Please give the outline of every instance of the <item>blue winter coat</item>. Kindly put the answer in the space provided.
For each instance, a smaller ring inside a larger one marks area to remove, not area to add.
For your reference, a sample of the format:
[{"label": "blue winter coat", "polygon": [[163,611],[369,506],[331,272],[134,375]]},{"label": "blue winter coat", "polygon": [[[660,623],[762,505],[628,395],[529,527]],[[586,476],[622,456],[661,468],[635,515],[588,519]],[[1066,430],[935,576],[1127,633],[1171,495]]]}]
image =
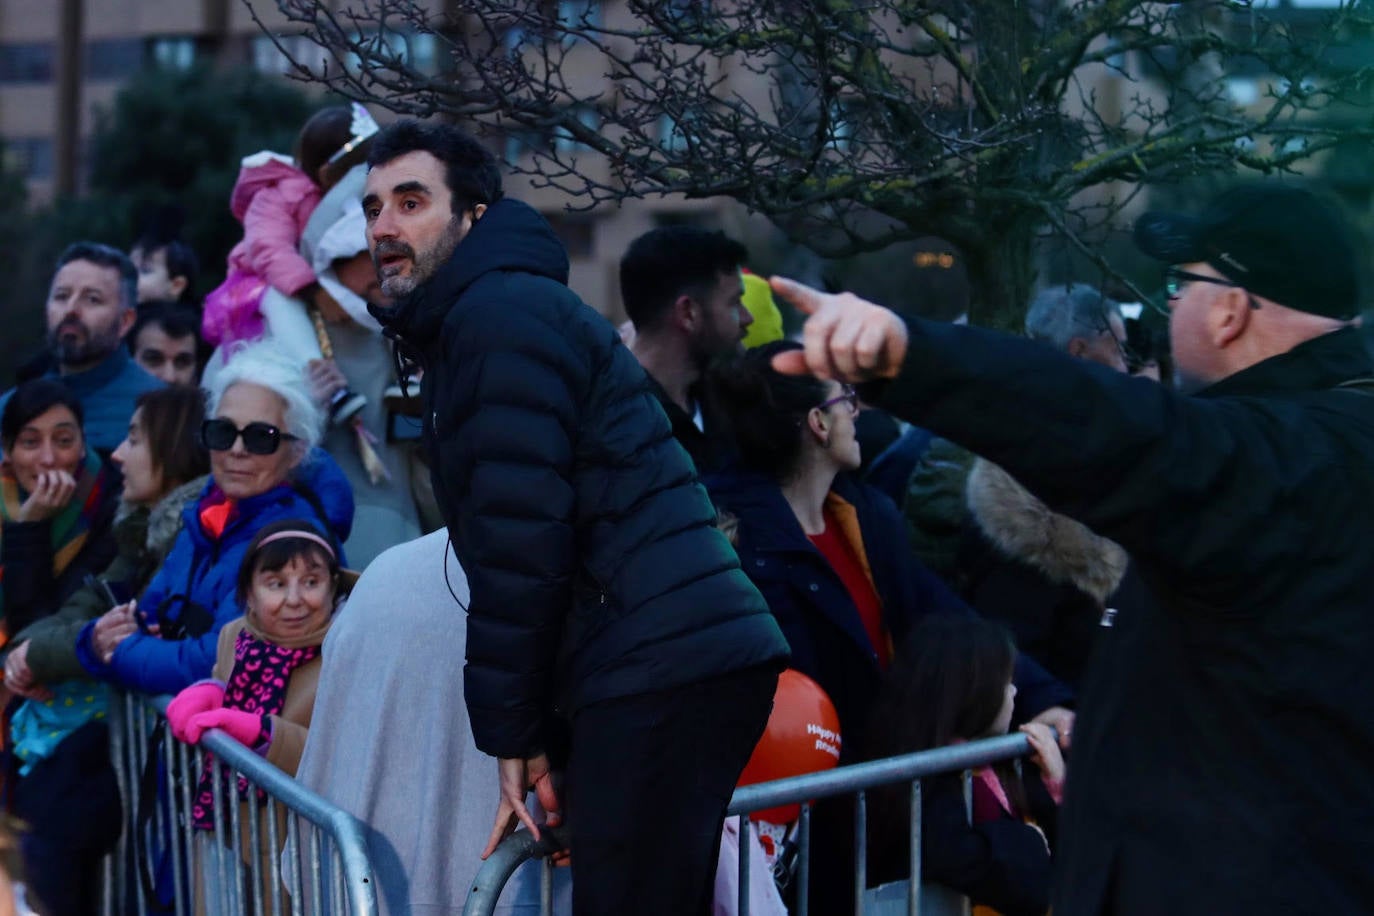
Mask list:
[{"label": "blue winter coat", "polygon": [[[792,651],[791,666],[816,680],[833,700],[845,735],[860,734],[884,676],[851,596],[831,564],[807,538],[775,480],[758,474],[734,470],[711,476],[705,482],[717,507],[739,518],[737,550],[744,570],[758,588],[781,626]],[[883,620],[895,646],[900,645],[907,632],[927,613],[975,613],[937,577],[911,556],[904,522],[895,505],[877,490],[841,474],[831,490],[855,508],[875,589],[883,605]],[[1022,721],[1052,706],[1072,701],[1072,692],[1029,659],[1020,656],[1015,678],[1018,687],[1017,718]],[[857,745],[846,743],[846,760]]]},{"label": "blue winter coat", "polygon": [[[198,518],[200,502],[213,486],[213,482],[183,511],[183,527],[165,561],[139,599],[138,609],[162,629],[162,637],[137,632],[119,644],[109,665],[102,663],[92,647],[93,620],[77,637],[77,657],[89,673],[127,688],[155,694],[176,692],[197,681],[209,677],[215,661],[219,629],[243,613],[235,592],[240,565],[255,534],[268,524],[289,519],[307,519],[328,530],[341,546],[351,528],[354,506],[351,491],[336,462],[317,449],[296,472],[297,484],[284,484],[238,503],[236,513],[217,540],[205,533]],[[164,638],[185,629],[178,639]]]}]

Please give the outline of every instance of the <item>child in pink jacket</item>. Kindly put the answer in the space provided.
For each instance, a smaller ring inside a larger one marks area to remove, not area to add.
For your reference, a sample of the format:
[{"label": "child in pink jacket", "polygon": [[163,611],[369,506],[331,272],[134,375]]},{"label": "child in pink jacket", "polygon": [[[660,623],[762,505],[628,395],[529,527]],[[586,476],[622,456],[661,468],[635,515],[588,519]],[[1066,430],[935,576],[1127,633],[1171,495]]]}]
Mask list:
[{"label": "child in pink jacket", "polygon": [[[369,139],[379,128],[361,104],[323,108],[306,122],[297,139],[294,159],[267,150],[245,157],[231,197],[230,209],[244,227],[244,237],[229,253],[227,278],[205,300],[202,331],[207,342],[222,345],[255,339],[267,332],[303,364],[323,357],[307,306],[328,314],[339,308],[319,282],[309,262],[300,253],[301,235],[322,194],[365,157]],[[330,406],[330,420],[340,424],[356,414],[367,401],[346,388],[335,395]]]}]

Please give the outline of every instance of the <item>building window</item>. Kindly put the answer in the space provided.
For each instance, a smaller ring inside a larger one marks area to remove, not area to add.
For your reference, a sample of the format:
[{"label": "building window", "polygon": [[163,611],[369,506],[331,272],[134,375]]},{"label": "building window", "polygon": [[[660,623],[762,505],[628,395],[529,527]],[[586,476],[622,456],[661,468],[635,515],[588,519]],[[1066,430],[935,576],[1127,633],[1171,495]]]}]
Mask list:
[{"label": "building window", "polygon": [[[561,154],[571,154],[589,150],[586,145],[576,140],[570,130],[560,124],[552,129],[552,142],[554,150]],[[592,130],[598,129],[600,125],[600,118],[595,110],[587,106],[576,106],[575,111],[576,120],[585,127]]]},{"label": "building window", "polygon": [[144,62],[144,45],[140,38],[126,38],[90,41],[85,46],[85,78],[94,81],[121,81],[142,70]]},{"label": "building window", "polygon": [[506,162],[513,166],[522,158],[533,153],[549,151],[554,140],[549,129],[521,125],[517,125],[505,129],[504,157]]},{"label": "building window", "polygon": [[[437,72],[439,41],[432,32],[420,32],[373,31],[356,33],[351,36],[352,45],[365,49],[370,68],[390,70],[403,67],[410,68],[424,74],[433,74]],[[344,56],[345,69],[354,74],[361,72],[363,61],[359,54],[350,52]],[[395,61],[397,68],[390,66]]]},{"label": "building window", "polygon": [[831,105],[829,111],[829,138],[826,146],[839,153],[848,153],[852,146],[858,121],[858,106],[852,101],[838,101]]},{"label": "building window", "polygon": [[146,58],[155,68],[170,71],[187,71],[195,65],[197,56],[197,47],[195,39],[189,36],[157,36],[146,39]]},{"label": "building window", "polygon": [[323,68],[327,60],[326,53],[320,46],[304,35],[292,35],[274,36],[260,35],[253,38],[252,46],[252,64],[257,72],[268,75],[286,75],[294,71],[294,63],[303,65],[314,70]]},{"label": "building window", "polygon": [[[556,14],[558,23],[564,28],[578,31],[599,30],[602,24],[601,3],[597,0],[558,0]],[[576,36],[564,32],[562,38],[563,46],[569,46],[576,40]]]},{"label": "building window", "polygon": [[660,116],[658,124],[660,144],[669,153],[679,154],[687,152],[692,142],[690,119],[686,117],[680,118],[675,118],[667,112]]},{"label": "building window", "polygon": [[22,174],[29,180],[49,180],[53,178],[55,167],[54,141],[48,137],[10,138],[5,140],[4,148],[6,169]]},{"label": "building window", "polygon": [[52,81],[55,71],[55,45],[51,42],[39,43],[10,43],[0,44],[0,83],[18,84],[33,83],[44,83]]},{"label": "building window", "polygon": [[546,219],[566,250],[570,258],[586,259],[593,255],[595,235],[595,220],[587,216],[562,212],[544,213]]},{"label": "building window", "polygon": [[711,3],[707,0],[667,0],[664,4],[664,12],[668,21],[679,28],[687,30],[702,28],[711,11]]}]

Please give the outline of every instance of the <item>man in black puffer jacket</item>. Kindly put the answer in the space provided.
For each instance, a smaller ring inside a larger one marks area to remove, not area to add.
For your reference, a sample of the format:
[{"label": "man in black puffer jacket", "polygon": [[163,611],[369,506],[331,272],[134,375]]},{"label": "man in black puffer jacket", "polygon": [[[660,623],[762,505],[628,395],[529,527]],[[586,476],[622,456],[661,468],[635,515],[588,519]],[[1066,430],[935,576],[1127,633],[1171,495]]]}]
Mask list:
[{"label": "man in black puffer jacket", "polygon": [[547,223],[524,203],[501,199],[500,176],[489,152],[456,128],[401,121],[374,140],[363,206],[383,290],[400,303],[385,319],[388,334],[412,347],[424,367],[422,390],[435,491],[471,587],[464,686],[476,745],[500,760],[502,797],[489,850],[518,819],[537,832],[523,802],[532,787],[546,808],[559,807],[548,778],[552,720],[571,719],[566,808],[574,834],[574,906],[577,913],[705,913],[725,806],[766,721],[787,646],[763,599],[741,572],[733,549],[715,527],[715,513],[649,388],[645,375],[612,326],[567,289],[568,257]]}]

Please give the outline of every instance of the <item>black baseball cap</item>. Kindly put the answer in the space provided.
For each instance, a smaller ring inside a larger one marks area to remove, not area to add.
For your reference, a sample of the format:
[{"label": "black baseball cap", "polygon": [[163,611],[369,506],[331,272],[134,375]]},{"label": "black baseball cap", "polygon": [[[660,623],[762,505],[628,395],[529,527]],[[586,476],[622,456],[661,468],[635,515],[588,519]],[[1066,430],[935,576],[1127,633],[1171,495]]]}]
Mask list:
[{"label": "black baseball cap", "polygon": [[1347,320],[1358,314],[1359,285],[1354,244],[1342,214],[1309,190],[1273,185],[1242,186],[1217,196],[1199,216],[1150,211],[1139,218],[1134,227],[1135,245],[1152,258],[1171,264],[1203,262],[1257,296],[1306,313]]}]

